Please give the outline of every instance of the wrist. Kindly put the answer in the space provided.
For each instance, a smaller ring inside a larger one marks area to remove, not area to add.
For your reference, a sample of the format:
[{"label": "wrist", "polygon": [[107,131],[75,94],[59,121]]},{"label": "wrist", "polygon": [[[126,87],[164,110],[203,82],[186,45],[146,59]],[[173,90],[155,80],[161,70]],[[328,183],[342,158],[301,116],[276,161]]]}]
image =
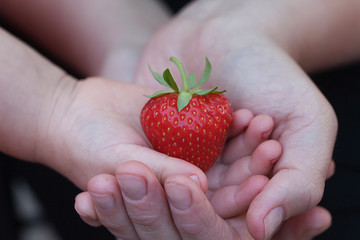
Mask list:
[{"label": "wrist", "polygon": [[37,133],[36,131],[35,148],[33,161],[52,167],[56,170],[58,170],[53,164],[57,162],[57,158],[62,157],[57,154],[62,152],[61,147],[61,143],[63,140],[63,136],[61,136],[61,129],[64,128],[66,116],[71,108],[72,101],[76,95],[81,82],[76,81],[75,79],[68,75],[64,75],[52,86],[54,86],[45,96],[42,102],[36,124]]},{"label": "wrist", "polygon": [[65,77],[65,72],[55,66],[26,45],[4,30],[0,29],[0,61],[2,64],[2,70],[0,74],[0,89],[2,90],[0,96],[0,114],[1,118],[0,137],[0,151],[17,158],[29,161],[37,161],[39,155],[38,151],[41,146],[39,138],[43,131],[49,126],[45,119],[57,110],[53,108],[46,107],[54,102],[55,98],[60,96],[60,89],[67,84],[75,81],[69,77]]}]

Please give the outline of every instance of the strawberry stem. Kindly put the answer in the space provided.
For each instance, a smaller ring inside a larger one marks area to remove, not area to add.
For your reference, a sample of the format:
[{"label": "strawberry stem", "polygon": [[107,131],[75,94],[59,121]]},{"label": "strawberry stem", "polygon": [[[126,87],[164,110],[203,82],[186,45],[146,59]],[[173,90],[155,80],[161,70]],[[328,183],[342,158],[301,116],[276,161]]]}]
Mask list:
[{"label": "strawberry stem", "polygon": [[182,64],[177,58],[171,56],[170,60],[177,65],[181,75],[183,83],[180,91],[178,87],[169,70],[170,69],[165,70],[162,75],[153,71],[149,65],[149,69],[157,81],[164,86],[172,88],[168,90],[162,90],[155,93],[146,97],[157,97],[166,94],[171,93],[175,93],[179,94],[177,102],[178,111],[181,112],[183,108],[187,106],[191,99],[193,94],[200,95],[213,94],[222,93],[226,91],[217,91],[217,87],[210,89],[201,90],[200,88],[204,85],[209,78],[211,71],[212,66],[210,62],[206,56],[206,63],[204,71],[198,83],[195,74],[192,72],[187,76]]}]

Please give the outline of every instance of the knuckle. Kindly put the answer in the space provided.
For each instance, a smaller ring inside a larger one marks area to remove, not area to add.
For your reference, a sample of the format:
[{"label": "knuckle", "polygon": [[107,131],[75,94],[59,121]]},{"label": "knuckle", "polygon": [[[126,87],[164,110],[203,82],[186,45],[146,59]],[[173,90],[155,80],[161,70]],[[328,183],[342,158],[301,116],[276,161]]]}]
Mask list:
[{"label": "knuckle", "polygon": [[134,224],[146,227],[152,227],[157,226],[161,224],[161,218],[162,218],[161,214],[153,212],[146,211],[142,213],[138,213],[134,215],[130,216],[131,219]]},{"label": "knuckle", "polygon": [[186,235],[191,236],[200,236],[204,234],[202,227],[201,229],[199,224],[189,223],[184,223],[179,227],[181,228],[181,232]]}]

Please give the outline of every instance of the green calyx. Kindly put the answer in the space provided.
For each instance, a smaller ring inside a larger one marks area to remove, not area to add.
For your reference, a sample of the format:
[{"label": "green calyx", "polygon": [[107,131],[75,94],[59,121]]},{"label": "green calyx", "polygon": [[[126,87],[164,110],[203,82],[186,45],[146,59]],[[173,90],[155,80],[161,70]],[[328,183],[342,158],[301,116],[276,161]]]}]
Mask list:
[{"label": "green calyx", "polygon": [[150,98],[157,97],[165,94],[172,93],[178,93],[178,97],[177,106],[179,112],[188,105],[191,99],[194,94],[199,95],[204,95],[212,93],[222,93],[226,91],[217,91],[218,87],[210,89],[201,90],[200,88],[206,83],[209,78],[212,69],[211,64],[206,56],[206,63],[204,71],[199,81],[197,81],[195,74],[192,72],[187,75],[180,61],[176,57],[171,57],[170,60],[176,64],[180,72],[182,80],[182,85],[181,89],[179,89],[168,68],[165,70],[162,75],[153,71],[149,65],[149,69],[154,77],[160,84],[171,89],[159,91],[149,96],[145,96]]}]

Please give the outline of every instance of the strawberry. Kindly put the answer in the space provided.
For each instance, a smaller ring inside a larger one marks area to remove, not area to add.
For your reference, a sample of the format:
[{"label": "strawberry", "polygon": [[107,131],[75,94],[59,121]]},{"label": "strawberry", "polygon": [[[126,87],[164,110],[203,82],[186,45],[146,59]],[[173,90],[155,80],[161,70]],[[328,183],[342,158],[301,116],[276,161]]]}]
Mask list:
[{"label": "strawberry", "polygon": [[186,74],[182,65],[178,59],[173,57],[169,59],[176,64],[180,71],[182,79],[182,88],[179,89],[168,68],[161,74],[155,72],[149,67],[150,71],[158,82],[170,89],[157,92],[150,96],[146,96],[151,98],[145,105],[142,110],[140,118],[142,127],[149,141],[152,145],[154,149],[167,155],[185,160],[197,166],[204,171],[210,168],[220,155],[225,144],[232,119],[232,113],[231,104],[223,93],[226,91],[217,92],[217,87],[205,90],[199,90],[208,79],[211,71],[211,65],[207,57],[205,69],[198,83],[194,73]]}]

